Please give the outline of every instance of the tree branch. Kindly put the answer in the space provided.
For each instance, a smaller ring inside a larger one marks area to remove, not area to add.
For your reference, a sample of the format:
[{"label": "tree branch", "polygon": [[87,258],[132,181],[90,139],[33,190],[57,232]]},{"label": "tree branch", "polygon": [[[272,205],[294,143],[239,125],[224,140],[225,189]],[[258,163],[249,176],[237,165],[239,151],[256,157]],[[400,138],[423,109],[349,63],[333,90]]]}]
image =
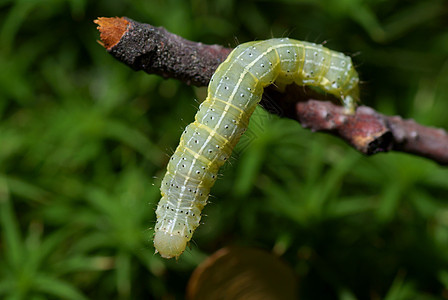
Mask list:
[{"label": "tree branch", "polygon": [[[416,123],[412,120],[404,120],[400,117],[383,115],[368,107],[362,106],[358,107],[355,114],[351,115],[345,114],[342,107],[327,101],[320,101],[312,100],[316,95],[306,89],[288,86],[286,92],[282,94],[273,88],[267,88],[263,96],[262,105],[268,110],[281,116],[295,119],[300,122],[302,126],[315,131],[327,132],[341,138],[361,152],[368,155],[391,150],[405,152],[428,158],[442,165],[448,165],[448,135],[445,130],[423,126]],[[99,18],[95,21],[101,34],[101,43],[112,56],[135,70],[142,70],[150,74],[157,74],[167,78],[174,78],[193,85],[202,86],[208,85],[209,80],[216,69],[225,59],[232,50],[218,45],[207,45],[186,40],[167,31],[163,28],[140,23],[127,18],[117,18]]]}]

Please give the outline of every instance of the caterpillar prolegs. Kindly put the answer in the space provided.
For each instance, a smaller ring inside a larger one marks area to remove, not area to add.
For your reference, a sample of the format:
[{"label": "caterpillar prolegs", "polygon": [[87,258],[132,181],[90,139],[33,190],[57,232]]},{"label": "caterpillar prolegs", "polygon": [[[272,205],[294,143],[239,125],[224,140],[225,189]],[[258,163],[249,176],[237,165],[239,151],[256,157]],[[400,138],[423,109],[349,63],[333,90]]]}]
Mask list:
[{"label": "caterpillar prolegs", "polygon": [[170,159],[161,188],[162,197],[156,210],[157,218],[154,240],[156,251],[164,258],[178,257],[185,249],[200,221],[202,208],[206,205],[210,190],[216,180],[219,169],[229,157],[233,149],[248,126],[250,116],[261,99],[264,87],[274,83],[279,87],[290,84],[314,86],[341,99],[348,112],[353,112],[358,98],[358,76],[349,57],[316,44],[284,38],[245,43],[236,47],[218,68],[211,79],[206,100],[201,104],[193,122],[187,126],[181,137],[179,145]]}]

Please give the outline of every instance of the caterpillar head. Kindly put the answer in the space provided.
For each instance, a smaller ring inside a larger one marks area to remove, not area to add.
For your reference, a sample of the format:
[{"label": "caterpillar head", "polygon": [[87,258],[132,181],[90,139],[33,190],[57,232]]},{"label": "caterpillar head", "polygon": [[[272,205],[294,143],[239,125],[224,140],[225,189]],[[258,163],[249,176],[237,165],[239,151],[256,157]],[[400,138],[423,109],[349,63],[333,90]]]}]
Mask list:
[{"label": "caterpillar head", "polygon": [[164,258],[168,258],[179,257],[184,251],[186,247],[188,240],[186,237],[179,235],[173,235],[168,233],[164,231],[156,231],[154,238],[154,245],[157,253],[158,253]]}]

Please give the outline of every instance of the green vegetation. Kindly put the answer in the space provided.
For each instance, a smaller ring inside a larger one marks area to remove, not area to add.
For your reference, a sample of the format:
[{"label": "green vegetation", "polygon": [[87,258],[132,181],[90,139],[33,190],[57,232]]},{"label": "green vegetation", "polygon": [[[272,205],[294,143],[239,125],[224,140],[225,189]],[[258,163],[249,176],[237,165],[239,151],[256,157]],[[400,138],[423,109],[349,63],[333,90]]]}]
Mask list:
[{"label": "green vegetation", "polygon": [[199,227],[190,250],[177,262],[164,260],[154,253],[151,240],[160,183],[169,155],[176,146],[183,127],[191,121],[204,91],[176,81],[133,71],[116,61],[95,42],[99,36],[92,21],[99,16],[125,16],[168,29],[191,40],[234,46],[239,42],[280,36],[325,43],[329,48],[351,54],[362,79],[362,101],[386,114],[398,114],[426,125],[448,128],[448,54],[447,7],[444,1],[281,0],[277,1],[133,0],[121,1],[49,0],[0,0],[0,299],[159,299],[164,296],[182,299],[187,281],[192,271],[205,257],[223,246],[236,244],[276,250],[300,278],[302,299],[447,299],[448,293],[448,169],[424,159],[394,152],[365,158],[336,138],[302,129],[299,124],[257,110],[247,134],[212,191],[212,202],[205,210],[204,225]]}]

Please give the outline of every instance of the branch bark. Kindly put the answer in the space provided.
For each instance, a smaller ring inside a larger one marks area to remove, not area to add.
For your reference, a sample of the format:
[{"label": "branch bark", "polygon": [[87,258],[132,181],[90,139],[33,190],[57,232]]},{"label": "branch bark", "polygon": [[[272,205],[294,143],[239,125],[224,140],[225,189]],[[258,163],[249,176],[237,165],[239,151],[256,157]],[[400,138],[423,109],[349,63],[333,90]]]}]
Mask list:
[{"label": "branch bark", "polygon": [[[364,154],[369,155],[380,152],[393,151],[400,151],[428,158],[442,165],[448,165],[448,133],[444,130],[420,125],[412,120],[404,120],[398,116],[387,116],[379,113],[370,107],[362,106],[358,107],[354,115],[346,115],[341,107],[328,101],[319,101],[313,100],[316,95],[306,89],[294,87],[288,87],[285,93],[281,94],[273,88],[267,88],[263,96],[262,105],[268,110],[281,116],[297,120],[301,125],[314,131],[321,131],[329,133],[341,138]],[[196,86],[206,86],[215,70],[225,59],[232,50],[218,45],[207,45],[190,41],[169,32],[163,28],[140,23],[125,17],[117,18],[99,18],[94,21],[98,26],[100,33],[101,43],[112,56],[135,70],[142,70],[150,74],[157,74],[167,78],[174,78]]]}]

